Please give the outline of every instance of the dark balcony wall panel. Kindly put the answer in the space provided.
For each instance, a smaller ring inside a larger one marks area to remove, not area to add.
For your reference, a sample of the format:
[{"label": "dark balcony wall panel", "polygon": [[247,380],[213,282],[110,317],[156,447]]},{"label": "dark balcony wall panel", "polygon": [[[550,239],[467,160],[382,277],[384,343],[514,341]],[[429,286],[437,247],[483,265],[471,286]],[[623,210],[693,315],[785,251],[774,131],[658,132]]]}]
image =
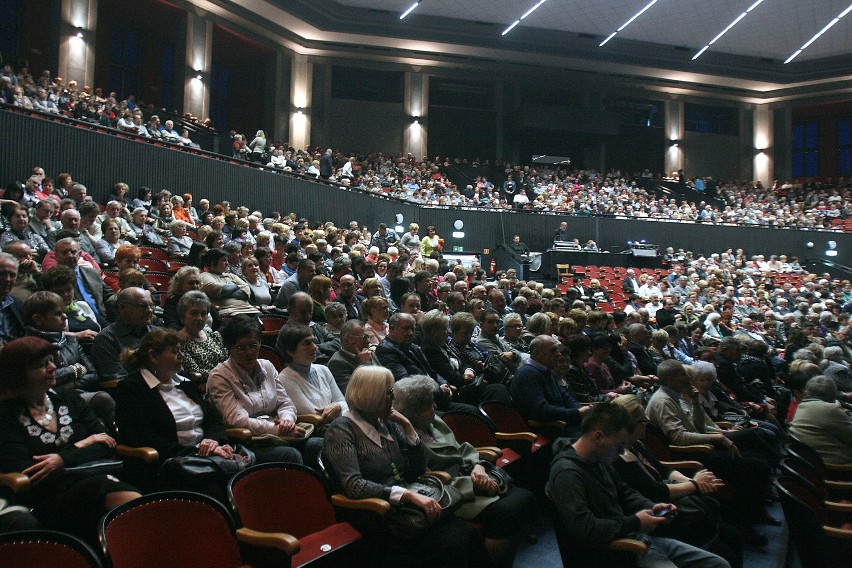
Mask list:
[{"label": "dark balcony wall panel", "polygon": [[[343,227],[354,219],[373,229],[381,222],[394,227],[397,213],[403,215],[403,226],[416,221],[424,235],[426,226],[435,225],[448,250],[460,245],[466,251],[481,251],[510,240],[516,232],[534,250],[544,251],[561,219],[567,220],[572,231],[582,243],[591,238],[605,249],[620,250],[628,240],[645,240],[663,247],[671,246],[705,254],[743,247],[747,254],[784,254],[805,259],[824,255],[829,240],[837,241],[838,256],[832,260],[848,266],[852,265],[852,235],[821,231],[804,231],[764,228],[706,226],[697,224],[504,212],[423,208],[392,200],[324,185],[204,156],[195,155],[27,115],[0,111],[0,129],[5,139],[0,170],[7,179],[24,179],[35,164],[41,166],[53,177],[66,170],[84,184],[98,201],[105,201],[114,182],[123,181],[131,185],[131,196],[142,184],[157,190],[166,188],[175,193],[192,193],[197,201],[206,197],[214,203],[225,200],[267,213],[276,210],[284,214],[292,211],[314,223],[330,220]],[[465,238],[460,240],[452,238],[453,224],[456,219],[464,221]],[[814,242],[813,250],[806,247],[806,242]]]}]

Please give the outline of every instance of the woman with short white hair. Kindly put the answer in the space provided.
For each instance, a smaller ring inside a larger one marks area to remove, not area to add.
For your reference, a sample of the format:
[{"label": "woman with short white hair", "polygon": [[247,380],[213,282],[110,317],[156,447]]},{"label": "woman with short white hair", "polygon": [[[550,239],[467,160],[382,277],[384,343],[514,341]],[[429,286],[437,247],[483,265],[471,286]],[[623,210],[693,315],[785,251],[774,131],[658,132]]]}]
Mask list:
[{"label": "woman with short white hair", "polygon": [[[463,521],[450,514],[442,514],[440,505],[436,500],[403,487],[425,471],[426,453],[422,440],[409,420],[393,408],[394,392],[394,376],[387,368],[376,366],[360,366],[353,373],[344,396],[349,408],[329,426],[325,436],[323,459],[331,479],[348,497],[353,499],[380,498],[390,502],[392,509],[384,518],[384,526],[361,527],[368,542],[363,551],[378,555],[373,560],[380,565],[453,566],[460,567],[489,565],[487,552],[479,535]],[[403,505],[421,510],[431,524],[428,528],[412,536],[393,532],[394,524],[388,520],[398,516],[393,512]]]}]

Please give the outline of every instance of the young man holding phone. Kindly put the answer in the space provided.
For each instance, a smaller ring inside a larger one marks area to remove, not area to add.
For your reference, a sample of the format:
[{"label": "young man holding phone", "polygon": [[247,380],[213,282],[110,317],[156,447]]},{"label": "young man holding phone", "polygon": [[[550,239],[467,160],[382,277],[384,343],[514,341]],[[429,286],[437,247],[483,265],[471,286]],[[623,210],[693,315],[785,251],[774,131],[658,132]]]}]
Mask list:
[{"label": "young man holding phone", "polygon": [[643,541],[648,545],[648,552],[637,560],[636,565],[643,568],[685,566],[707,568],[730,568],[729,564],[720,557],[673,539],[652,536],[651,532],[677,515],[677,507],[670,503],[654,503],[626,485],[611,465],[625,448],[632,426],[631,419],[624,409],[610,403],[600,403],[592,408],[583,419],[580,437],[572,444],[553,449],[557,452],[554,458],[546,491],[556,507],[562,526],[576,551],[581,564],[600,564],[604,559],[604,552],[610,542],[620,538],[631,538]]}]

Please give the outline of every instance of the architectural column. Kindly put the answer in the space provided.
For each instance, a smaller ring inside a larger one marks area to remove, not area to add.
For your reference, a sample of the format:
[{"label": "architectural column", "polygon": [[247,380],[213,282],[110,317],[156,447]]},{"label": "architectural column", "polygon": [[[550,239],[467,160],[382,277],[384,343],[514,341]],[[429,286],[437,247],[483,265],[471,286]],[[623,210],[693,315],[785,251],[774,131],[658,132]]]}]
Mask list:
[{"label": "architectural column", "polygon": [[774,170],[774,120],[773,113],[767,104],[760,104],[755,106],[753,113],[753,171],[755,180],[760,180],[766,188],[772,186]]},{"label": "architectural column", "polygon": [[684,125],[684,105],[683,101],[677,100],[665,100],[664,110],[665,116],[664,127],[666,138],[666,146],[664,164],[665,174],[670,175],[684,167],[684,153],[683,142],[685,130]]},{"label": "architectural column", "polygon": [[95,52],[98,0],[62,0],[61,7],[61,19],[59,35],[59,50],[58,75],[64,79],[66,83],[71,80],[76,80],[81,90],[84,85],[93,85],[95,70]]},{"label": "architectural column", "polygon": [[272,103],[273,122],[274,128],[274,139],[290,140],[290,112],[288,100],[280,94],[287,92],[289,83],[288,79],[290,62],[290,58],[288,54],[279,49],[276,51],[273,64],[274,68],[274,79],[272,89],[268,94]]},{"label": "architectural column", "polygon": [[210,76],[212,65],[212,50],[213,22],[204,17],[204,12],[196,8],[190,8],[187,13],[186,50],[184,96],[184,112],[189,113],[202,119],[209,116],[210,102]]},{"label": "architectural column", "polygon": [[427,123],[429,100],[429,76],[421,72],[406,72],[404,78],[404,119],[403,152],[413,154],[415,158],[419,159],[427,155],[428,127]]},{"label": "architectural column", "polygon": [[294,54],[291,63],[290,92],[290,107],[287,111],[290,115],[290,143],[297,149],[305,148],[310,144],[313,71],[313,65],[308,60],[307,56],[299,54]]}]

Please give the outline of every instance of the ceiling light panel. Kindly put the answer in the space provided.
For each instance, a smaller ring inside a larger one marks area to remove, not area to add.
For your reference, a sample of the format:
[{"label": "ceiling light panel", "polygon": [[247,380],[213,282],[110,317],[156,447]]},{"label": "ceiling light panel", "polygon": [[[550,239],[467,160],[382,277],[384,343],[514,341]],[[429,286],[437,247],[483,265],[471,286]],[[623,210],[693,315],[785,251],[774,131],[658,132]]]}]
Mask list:
[{"label": "ceiling light panel", "polygon": [[789,63],[800,55],[805,50],[822,37],[826,33],[833,28],[845,18],[852,10],[852,2],[846,8],[831,20],[819,31],[815,34],[806,42],[785,60],[784,64]]},{"label": "ceiling light panel", "polygon": [[[781,63],[849,5],[850,0],[766,0],[708,49],[714,53],[767,58]],[[629,40],[658,45],[664,50],[670,47],[686,47],[691,58],[757,0],[659,0],[656,4],[616,35],[622,49],[630,50]],[[593,45],[597,46],[648,4],[651,0],[548,0],[518,25],[524,28],[524,40],[530,40],[538,30],[552,38],[553,33],[594,35]],[[528,10],[537,4],[539,0],[421,0],[416,9],[400,23],[408,28],[416,18],[429,17],[436,23],[443,22],[455,32],[467,33],[476,41],[491,41]],[[796,62],[852,54],[852,15],[845,17],[799,55]],[[354,9],[375,9],[389,12],[396,21],[416,0],[316,0],[318,4],[334,6],[343,15]],[[611,41],[604,47],[614,52],[618,50]],[[289,0],[266,0],[286,5]],[[491,26],[470,26],[474,22]],[[519,33],[517,28],[508,35]]]},{"label": "ceiling light panel", "polygon": [[764,0],[755,0],[751,4],[730,23],[715,36],[691,58],[693,61],[700,57],[708,49],[738,24],[750,14],[754,10],[764,2]]}]

